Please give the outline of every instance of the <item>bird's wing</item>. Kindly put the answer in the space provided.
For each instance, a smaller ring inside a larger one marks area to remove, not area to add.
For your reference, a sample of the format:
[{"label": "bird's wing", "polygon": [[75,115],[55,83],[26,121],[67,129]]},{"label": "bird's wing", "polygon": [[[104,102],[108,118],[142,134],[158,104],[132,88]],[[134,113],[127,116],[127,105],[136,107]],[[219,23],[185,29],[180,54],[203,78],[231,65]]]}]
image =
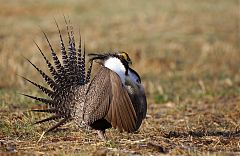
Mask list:
[{"label": "bird's wing", "polygon": [[100,67],[99,71],[97,73],[92,80],[89,85],[89,87],[86,94],[86,98],[83,110],[83,120],[89,125],[90,125],[95,121],[97,120],[105,117],[109,108],[111,100],[112,95],[111,94],[111,89],[109,73],[111,71],[104,67]]},{"label": "bird's wing", "polygon": [[135,110],[137,117],[136,128],[137,130],[140,126],[142,122],[142,121],[146,116],[147,106],[147,102],[145,92],[143,86],[140,84],[133,83],[129,83],[129,81],[125,81],[129,84],[126,87],[127,90],[130,97]]},{"label": "bird's wing", "polygon": [[133,106],[130,98],[125,87],[123,86],[120,78],[116,73],[111,71],[110,74],[110,80],[112,91],[112,99],[108,113],[105,119],[111,123],[114,128],[118,128],[121,131],[125,130],[123,131],[131,132],[135,131],[136,127],[136,123],[137,119],[136,113]]},{"label": "bird's wing", "polygon": [[104,118],[115,128],[117,128],[121,131],[125,131],[130,132],[135,131],[137,118],[135,111],[130,98],[125,88],[122,84],[120,77],[114,72],[105,67],[101,67],[101,68],[91,82],[87,96],[85,107],[85,121],[90,124],[99,119]]}]

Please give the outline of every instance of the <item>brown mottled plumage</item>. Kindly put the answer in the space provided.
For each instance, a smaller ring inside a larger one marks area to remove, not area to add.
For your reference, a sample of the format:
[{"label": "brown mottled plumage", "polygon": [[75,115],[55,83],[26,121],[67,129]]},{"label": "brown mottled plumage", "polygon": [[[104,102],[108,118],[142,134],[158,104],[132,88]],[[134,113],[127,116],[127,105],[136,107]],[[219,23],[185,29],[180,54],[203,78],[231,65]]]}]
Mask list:
[{"label": "brown mottled plumage", "polygon": [[[131,61],[126,53],[102,54],[89,54],[89,67],[86,71],[85,54],[85,47],[82,51],[81,38],[78,49],[75,48],[75,41],[72,27],[67,26],[68,42],[68,47],[66,50],[59,27],[56,23],[60,39],[60,48],[62,56],[62,63],[61,63],[52,47],[50,42],[45,33],[43,33],[49,46],[54,64],[53,66],[36,43],[37,46],[47,65],[52,77],[50,77],[46,74],[29,60],[28,60],[39,73],[50,87],[51,89],[46,88],[24,77],[23,78],[38,88],[50,98],[48,99],[22,94],[26,96],[46,104],[49,108],[42,110],[32,110],[38,112],[44,112],[54,114],[50,117],[36,122],[36,124],[58,119],[62,119],[58,123],[47,130],[47,133],[68,122],[74,120],[79,127],[84,128],[92,128],[98,130],[104,133],[105,129],[113,127],[119,129],[119,131],[133,132],[139,129],[142,122],[146,115],[146,99],[143,87],[139,75],[132,69],[128,65]],[[104,61],[110,57],[115,57],[121,61],[126,71],[125,83],[124,85],[117,73],[101,64],[99,71],[94,75],[92,80],[90,79],[93,61],[97,60]],[[132,73],[134,79],[130,78]]]}]

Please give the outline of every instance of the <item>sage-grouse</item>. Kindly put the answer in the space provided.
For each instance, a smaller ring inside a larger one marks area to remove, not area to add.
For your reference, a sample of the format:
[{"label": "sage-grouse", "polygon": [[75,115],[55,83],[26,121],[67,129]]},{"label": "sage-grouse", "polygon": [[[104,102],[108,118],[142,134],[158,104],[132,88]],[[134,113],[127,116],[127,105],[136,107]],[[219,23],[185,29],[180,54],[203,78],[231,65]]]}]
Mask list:
[{"label": "sage-grouse", "polygon": [[[56,24],[60,39],[60,47],[62,59],[62,63],[61,63],[54,50],[46,34],[44,33],[45,37],[50,49],[54,65],[48,60],[38,45],[35,43],[44,59],[52,76],[49,76],[35,65],[31,61],[27,59],[30,63],[40,74],[51,89],[42,86],[24,77],[23,78],[38,88],[49,97],[49,99],[23,94],[28,97],[46,104],[48,108],[41,110],[33,110],[31,111],[49,113],[53,114],[51,117],[38,121],[35,124],[41,123],[54,120],[60,121],[45,132],[51,131],[59,127],[70,121],[75,121],[78,126],[82,128],[90,128],[98,130],[100,136],[103,140],[104,138],[105,129],[112,128],[110,127],[116,128],[120,131],[133,132],[139,129],[143,119],[146,117],[147,105],[146,98],[143,86],[142,86],[140,77],[137,72],[130,68],[131,61],[126,52],[120,52],[104,54],[89,54],[88,70],[86,69],[85,52],[85,46],[81,46],[81,36],[78,47],[75,46],[75,41],[72,27],[67,26],[68,42],[68,47],[66,48],[59,28],[56,22]],[[92,65],[94,61],[100,64],[100,68],[95,75],[91,76]]]}]

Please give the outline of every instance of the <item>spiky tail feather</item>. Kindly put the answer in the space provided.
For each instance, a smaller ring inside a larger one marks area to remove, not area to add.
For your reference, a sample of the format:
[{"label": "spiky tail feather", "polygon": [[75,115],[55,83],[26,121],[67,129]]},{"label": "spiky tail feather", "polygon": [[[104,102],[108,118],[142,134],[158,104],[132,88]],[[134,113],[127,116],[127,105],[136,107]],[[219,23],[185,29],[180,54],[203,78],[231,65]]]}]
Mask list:
[{"label": "spiky tail feather", "polygon": [[76,99],[73,89],[74,88],[80,87],[86,84],[90,81],[90,78],[92,66],[92,61],[87,71],[85,71],[85,43],[82,49],[81,37],[79,32],[80,39],[78,47],[76,51],[73,29],[71,25],[69,27],[70,22],[69,20],[69,24],[64,16],[67,30],[68,42],[68,49],[66,50],[65,46],[60,29],[55,19],[55,22],[58,32],[60,40],[60,49],[63,63],[62,64],[58,58],[56,53],[53,48],[45,32],[43,33],[49,46],[53,61],[54,65],[51,64],[42,51],[38,44],[34,42],[44,59],[49,70],[52,76],[50,77],[38,67],[29,60],[27,60],[40,74],[45,81],[50,87],[51,89],[46,88],[24,77],[21,77],[33,85],[38,88],[51,99],[47,99],[33,96],[25,94],[21,94],[23,95],[46,104],[48,107],[47,109],[39,110],[33,110],[31,111],[38,112],[50,113],[54,114],[50,117],[36,122],[34,123],[37,124],[58,119],[62,119],[55,125],[50,128],[45,132],[51,131],[59,127],[72,120],[74,115],[74,106],[76,103],[75,99]]}]

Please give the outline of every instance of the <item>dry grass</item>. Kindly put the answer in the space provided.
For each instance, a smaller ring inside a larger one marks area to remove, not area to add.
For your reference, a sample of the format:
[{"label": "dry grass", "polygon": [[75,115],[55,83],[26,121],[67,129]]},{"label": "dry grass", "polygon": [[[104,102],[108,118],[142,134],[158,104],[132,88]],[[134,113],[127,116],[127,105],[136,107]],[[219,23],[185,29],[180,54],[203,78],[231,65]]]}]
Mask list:
[{"label": "dry grass", "polygon": [[[148,2],[142,1],[130,1],[126,0],[115,2],[107,0],[101,1],[59,1],[55,0],[50,2],[45,1],[37,2],[28,0],[1,2],[0,9],[0,71],[0,154],[8,154],[15,151],[19,154],[52,155],[84,155],[101,153],[111,155],[129,155],[133,154],[154,155],[164,154],[195,155],[207,154],[216,155],[237,154],[240,150],[240,74],[240,17],[239,10],[240,4],[239,0],[205,0],[197,2],[193,0],[185,0],[181,1],[173,0],[167,1],[161,0]],[[49,50],[41,32],[42,28],[48,35],[55,48],[58,49],[58,36],[54,22],[55,16],[63,32],[66,28],[61,14],[69,15],[77,33],[79,26],[85,39],[88,52],[120,50],[126,50],[134,61],[133,67],[141,74],[146,90],[148,99],[148,117],[144,122],[139,132],[132,134],[121,134],[114,130],[110,130],[106,133],[110,141],[102,142],[98,140],[95,133],[83,132],[78,130],[71,124],[65,126],[57,132],[46,135],[40,143],[36,142],[47,125],[39,126],[32,126],[31,123],[44,116],[27,111],[36,106],[35,102],[18,95],[17,92],[25,92],[36,95],[41,93],[15,75],[24,75],[36,81],[42,81],[40,77],[22,56],[26,57],[36,64],[40,66],[43,62],[33,42],[34,39],[44,50],[47,55]]]}]

